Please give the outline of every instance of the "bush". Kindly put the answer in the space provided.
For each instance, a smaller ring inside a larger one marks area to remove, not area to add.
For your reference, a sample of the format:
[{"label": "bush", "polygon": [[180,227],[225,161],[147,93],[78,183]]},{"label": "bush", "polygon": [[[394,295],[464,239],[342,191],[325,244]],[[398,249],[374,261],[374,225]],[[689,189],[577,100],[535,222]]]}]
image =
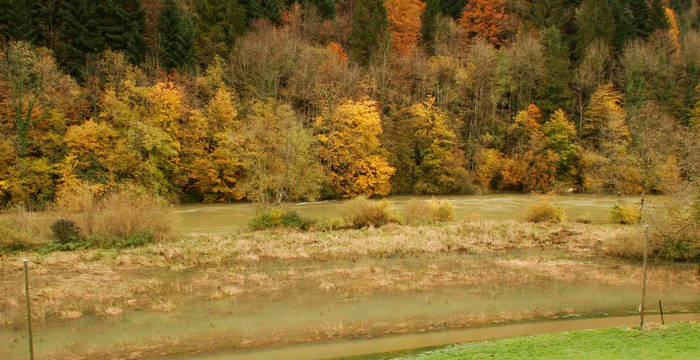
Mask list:
[{"label": "bush", "polygon": [[[70,189],[65,189],[60,192],[56,202],[56,212],[64,219],[74,223],[80,236],[71,233],[70,226],[66,223],[62,223],[63,228],[57,228],[62,233],[53,232],[59,244],[76,243],[76,238],[81,239],[88,245],[106,248],[118,248],[133,247],[168,238],[172,227],[172,219],[166,202],[157,196],[149,193],[145,190],[136,186],[124,185],[103,194],[92,186],[86,183],[81,183]],[[52,246],[44,251],[73,250],[79,247],[62,247]]]},{"label": "bush", "polygon": [[0,254],[24,250],[30,247],[32,240],[32,234],[18,227],[9,219],[0,219]]},{"label": "bush", "polygon": [[618,204],[614,205],[610,212],[610,217],[612,222],[618,224],[638,224],[641,219],[641,213],[640,209],[635,206],[631,205],[626,205]]},{"label": "bush", "polygon": [[700,188],[687,188],[674,196],[665,200],[660,206],[653,207],[648,218],[656,245],[654,251],[660,257],[672,260],[693,261],[700,261]]},{"label": "bush", "polygon": [[330,231],[339,230],[344,228],[347,226],[344,219],[340,218],[324,218],[315,224],[315,229],[319,231],[325,231],[323,232]]},{"label": "bush", "polygon": [[51,228],[55,242],[61,244],[65,244],[79,242],[82,240],[81,233],[80,229],[76,223],[70,220],[64,219],[59,219],[51,225]]},{"label": "bush", "polygon": [[454,220],[454,207],[450,201],[440,201],[433,199],[429,201],[412,200],[407,204],[404,215],[404,220],[407,224],[412,225],[428,224],[452,221]]},{"label": "bush", "polygon": [[372,226],[375,227],[380,227],[389,223],[398,223],[400,222],[394,213],[390,203],[387,200],[375,201],[370,200],[365,197],[358,197],[347,202],[342,206],[346,217],[346,223],[355,228],[360,228]]},{"label": "bush", "polygon": [[526,220],[530,222],[539,223],[544,222],[557,223],[566,221],[566,215],[564,209],[555,205],[551,202],[547,200],[543,200],[536,204],[531,205],[526,208]]},{"label": "bush", "polygon": [[27,211],[22,207],[15,207],[0,215],[0,254],[26,250],[28,250],[48,240],[50,236],[49,229],[52,219],[42,214]]},{"label": "bush", "polygon": [[312,222],[309,220],[302,217],[293,211],[285,211],[279,208],[272,208],[270,209],[264,209],[258,212],[258,214],[250,221],[249,225],[251,229],[256,231],[274,228],[284,227],[301,229],[302,230],[308,230]]}]

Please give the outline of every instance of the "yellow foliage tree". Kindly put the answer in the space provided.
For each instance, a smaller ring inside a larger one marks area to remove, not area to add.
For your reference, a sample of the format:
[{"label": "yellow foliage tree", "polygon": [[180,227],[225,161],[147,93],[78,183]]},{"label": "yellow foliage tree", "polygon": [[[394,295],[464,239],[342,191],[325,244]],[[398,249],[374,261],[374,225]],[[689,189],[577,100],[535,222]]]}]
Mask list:
[{"label": "yellow foliage tree", "polygon": [[421,0],[386,0],[385,3],[393,47],[399,55],[411,55],[418,43],[421,33],[421,20],[427,4]]},{"label": "yellow foliage tree", "polygon": [[328,181],[335,191],[345,197],[353,197],[361,195],[374,196],[384,196],[389,194],[391,189],[390,180],[395,172],[394,168],[389,165],[378,137],[382,132],[380,116],[375,102],[368,99],[359,101],[347,100],[333,110],[325,112],[315,120],[315,127],[318,139],[321,145],[320,152],[320,158],[327,172]]},{"label": "yellow foliage tree", "polygon": [[476,180],[481,186],[484,192],[488,191],[494,178],[501,170],[503,159],[503,154],[499,151],[495,149],[482,148],[477,155],[477,163],[475,173]]}]

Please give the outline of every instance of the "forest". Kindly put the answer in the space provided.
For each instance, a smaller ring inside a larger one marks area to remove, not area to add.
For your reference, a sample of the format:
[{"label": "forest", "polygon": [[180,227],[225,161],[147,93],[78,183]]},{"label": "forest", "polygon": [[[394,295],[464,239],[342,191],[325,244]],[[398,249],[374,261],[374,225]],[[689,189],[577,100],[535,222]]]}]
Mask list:
[{"label": "forest", "polygon": [[700,181],[700,7],[696,0],[235,0],[0,0],[0,208],[18,204],[37,209],[85,188],[97,195],[124,184],[136,186],[176,203],[249,201],[272,202],[413,194],[428,195],[486,193],[491,191],[612,193],[625,194],[671,193]]}]

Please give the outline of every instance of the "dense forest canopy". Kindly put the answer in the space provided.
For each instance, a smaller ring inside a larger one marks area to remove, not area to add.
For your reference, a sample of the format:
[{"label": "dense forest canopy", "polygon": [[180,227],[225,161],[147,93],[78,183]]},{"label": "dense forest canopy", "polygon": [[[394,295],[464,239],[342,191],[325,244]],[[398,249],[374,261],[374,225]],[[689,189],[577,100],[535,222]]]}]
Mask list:
[{"label": "dense forest canopy", "polygon": [[52,202],[59,194],[86,188],[98,194],[120,184],[134,184],[174,201],[276,201],[398,194],[454,194],[499,190],[548,192],[568,190],[633,194],[673,192],[682,184],[699,182],[700,108],[697,87],[700,81],[700,5],[694,0],[107,0],[0,0],[0,207],[20,203],[34,208]]}]

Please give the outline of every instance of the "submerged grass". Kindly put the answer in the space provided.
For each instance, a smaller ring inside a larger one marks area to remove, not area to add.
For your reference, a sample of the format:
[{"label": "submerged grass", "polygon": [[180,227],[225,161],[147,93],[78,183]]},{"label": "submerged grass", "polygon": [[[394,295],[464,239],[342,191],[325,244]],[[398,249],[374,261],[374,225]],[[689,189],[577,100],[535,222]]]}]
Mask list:
[{"label": "submerged grass", "polygon": [[633,360],[654,359],[696,359],[700,351],[700,323],[674,323],[645,331],[629,328],[620,328],[557,333],[453,346],[395,359],[436,360],[481,359],[502,359],[506,360],[523,359],[628,359]]}]

